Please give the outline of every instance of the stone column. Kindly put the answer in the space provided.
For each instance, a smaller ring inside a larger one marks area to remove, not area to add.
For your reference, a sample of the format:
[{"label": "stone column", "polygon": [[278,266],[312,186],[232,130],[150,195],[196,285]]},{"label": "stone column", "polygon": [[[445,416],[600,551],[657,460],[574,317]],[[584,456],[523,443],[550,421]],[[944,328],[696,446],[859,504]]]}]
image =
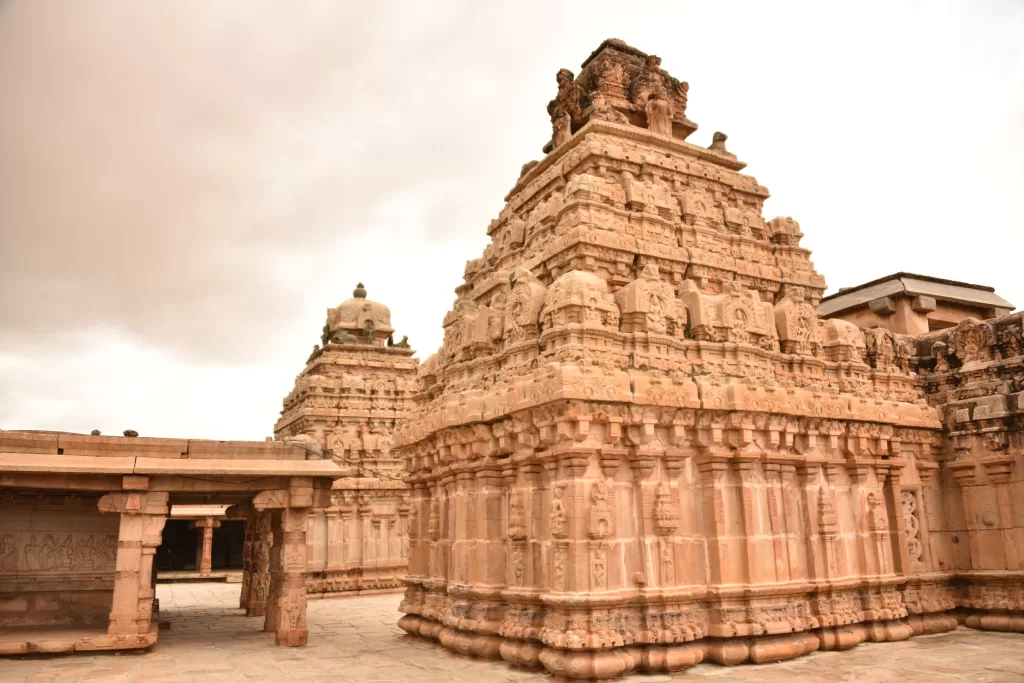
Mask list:
[{"label": "stone column", "polygon": [[307,555],[306,534],[308,513],[313,504],[312,479],[296,477],[291,479],[287,495],[287,506],[271,510],[271,528],[273,539],[271,554],[271,586],[268,600],[264,630],[275,632],[275,644],[282,646],[304,646],[309,638],[306,623],[306,589]]},{"label": "stone column", "polygon": [[251,516],[253,531],[253,538],[250,557],[250,575],[247,602],[244,606],[246,610],[246,616],[255,617],[264,616],[270,587],[270,556],[272,541],[270,511],[258,511]]},{"label": "stone column", "polygon": [[249,515],[244,521],[244,529],[245,529],[242,555],[243,563],[241,587],[239,601],[239,607],[243,609],[247,607],[249,599],[252,569],[253,565],[252,560],[252,554],[254,542],[254,529],[255,525],[253,516]]},{"label": "stone column", "polygon": [[[101,512],[120,512],[120,523],[113,598],[107,633],[113,635],[137,635],[150,633],[154,594],[152,583],[153,561],[156,549],[161,544],[163,528],[169,511],[167,492],[147,492],[143,490],[112,493],[101,498],[98,506]],[[125,487],[148,488],[148,477],[125,476]]]},{"label": "stone column", "polygon": [[[966,532],[968,537],[971,568],[978,568],[982,566],[979,542],[977,531],[977,518],[975,509],[974,490],[977,480],[977,469],[975,461],[970,459],[955,460],[947,466],[961,490],[966,527]],[[969,453],[960,457],[969,458]]]},{"label": "stone column", "polygon": [[207,517],[201,520],[197,520],[192,523],[192,527],[196,529],[199,536],[199,540],[197,550],[197,569],[202,577],[206,577],[210,576],[212,572],[212,553],[213,529],[220,527],[220,521],[215,520],[211,517]]}]

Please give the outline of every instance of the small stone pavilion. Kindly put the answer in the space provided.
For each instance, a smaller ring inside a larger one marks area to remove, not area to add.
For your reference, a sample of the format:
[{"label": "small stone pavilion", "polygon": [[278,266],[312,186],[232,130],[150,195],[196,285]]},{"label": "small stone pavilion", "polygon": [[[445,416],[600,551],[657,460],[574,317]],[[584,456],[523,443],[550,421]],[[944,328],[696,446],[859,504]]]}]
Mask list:
[{"label": "small stone pavilion", "polygon": [[351,298],[328,311],[320,345],[313,350],[291,393],[284,400],[284,407],[275,428],[275,438],[318,449],[327,448],[348,474],[334,483],[330,507],[310,511],[308,526],[308,587],[311,595],[351,594],[400,590],[408,563],[409,497],[402,479],[402,461],[393,450],[393,432],[396,424],[406,416],[415,386],[418,365],[405,337],[395,343],[390,311],[385,305],[367,299],[367,293],[360,282]]},{"label": "small stone pavilion", "polygon": [[686,141],[697,126],[685,116],[690,86],[663,71],[660,58],[609,39],[584,61],[580,73],[559,70],[555,98],[547,105],[553,133],[542,160],[528,163],[487,231],[491,238],[481,257],[468,262],[453,308],[444,316],[444,345],[423,363],[415,405],[395,434],[411,493],[409,574],[399,627],[463,654],[545,669],[560,679],[609,679],[628,672],[674,672],[705,660],[725,665],[779,661],[811,653],[967,627],[1024,632],[1024,368],[1022,319],[987,297],[985,320],[962,316],[941,330],[939,314],[892,331],[866,318],[834,318],[839,300],[870,297],[865,307],[880,317],[899,315],[906,298],[913,313],[952,307],[943,294],[960,287],[912,275],[824,300],[825,279],[815,270],[795,219],[761,217],[768,190],[748,175],[720,132],[706,149]]},{"label": "small stone pavilion", "polygon": [[0,655],[140,648],[151,646],[157,639],[154,561],[172,506],[217,503],[242,510],[265,526],[268,558],[260,573],[252,573],[249,599],[266,616],[265,627],[279,645],[297,646],[306,643],[306,524],[311,511],[329,507],[332,481],[343,472],[334,462],[309,455],[305,449],[279,442],[228,442],[6,431],[0,433]]},{"label": "small stone pavilion", "polygon": [[1010,314],[1014,308],[1012,304],[996,294],[994,288],[928,276],[900,272],[849,288],[840,288],[838,292],[822,298],[818,312],[824,319],[840,318],[854,323],[863,328],[881,327],[898,334],[919,335],[956,326],[961,320],[970,317],[981,320],[992,319]]}]

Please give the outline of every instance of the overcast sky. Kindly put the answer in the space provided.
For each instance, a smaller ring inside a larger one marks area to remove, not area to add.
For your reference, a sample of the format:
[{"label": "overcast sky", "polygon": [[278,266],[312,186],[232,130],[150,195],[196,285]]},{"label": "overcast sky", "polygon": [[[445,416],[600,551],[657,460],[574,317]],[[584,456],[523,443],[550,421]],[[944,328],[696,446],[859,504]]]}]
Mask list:
[{"label": "overcast sky", "polygon": [[574,70],[605,37],[616,37],[663,58],[663,68],[690,84],[688,116],[701,126],[689,141],[706,146],[717,129],[771,195],[764,216],[790,215],[798,220],[831,291],[901,270],[984,283],[1024,307],[1022,192],[1024,177],[1024,3],[1018,2],[820,2],[373,2],[0,0],[0,427],[120,433],[130,427],[145,436],[261,439],[270,433],[284,397],[319,335],[327,308],[349,297],[357,280],[392,310],[393,324],[425,358],[435,349],[466,260],[481,255],[487,229],[525,161],[539,158],[551,128],[545,111],[560,66]]}]

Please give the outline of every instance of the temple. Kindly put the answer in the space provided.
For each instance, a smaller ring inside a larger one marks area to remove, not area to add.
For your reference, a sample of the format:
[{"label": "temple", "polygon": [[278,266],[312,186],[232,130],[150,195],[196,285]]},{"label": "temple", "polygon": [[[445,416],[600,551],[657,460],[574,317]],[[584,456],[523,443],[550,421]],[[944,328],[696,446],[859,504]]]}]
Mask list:
[{"label": "temple", "polygon": [[490,241],[479,258],[468,261],[437,352],[419,363],[405,336],[396,342],[389,308],[368,298],[363,284],[328,314],[321,336],[284,402],[271,442],[226,442],[33,432],[0,432],[0,655],[151,647],[158,637],[156,577],[241,580],[239,605],[284,647],[307,643],[306,598],[404,590],[399,627],[461,654],[543,669],[560,679],[607,680],[632,672],[671,673],[705,661],[726,665],[774,662],[807,654],[966,628],[1024,633],[1024,315],[988,287],[902,272],[827,296],[796,219],[762,216],[767,194],[717,131],[706,149],[686,141],[698,126],[686,116],[690,86],[663,71],[660,58],[608,39],[574,72],[561,68],[548,110],[552,133],[541,160],[528,162],[487,231]]},{"label": "temple", "polygon": [[402,462],[392,450],[394,425],[406,415],[415,386],[417,364],[406,337],[395,343],[389,308],[366,298],[368,294],[360,282],[350,298],[328,312],[320,344],[313,350],[291,393],[285,398],[282,413],[274,429],[275,439],[311,445],[317,450],[326,448],[343,467],[348,467],[348,474],[334,482],[330,507],[323,510],[311,510],[308,525],[308,589],[311,597],[402,590],[401,579],[407,571],[409,497],[402,479]]},{"label": "temple", "polygon": [[[707,149],[685,142],[697,125],[685,118],[689,87],[661,69],[660,58],[608,39],[584,62],[580,74],[559,70],[556,97],[548,106],[553,133],[542,160],[528,163],[487,232],[492,239],[480,258],[468,262],[453,308],[444,318],[444,345],[423,363],[414,409],[395,432],[412,496],[409,573],[399,626],[460,653],[545,669],[559,678],[608,679],[631,671],[672,672],[705,660],[722,664],[761,663],[965,626],[1024,631],[1024,520],[1021,427],[1023,370],[1021,314],[981,321],[961,315],[939,332],[919,321],[894,332],[868,318],[819,317],[825,285],[801,243],[802,229],[792,217],[762,218],[767,190],[748,175],[719,132]],[[936,282],[898,287],[915,312],[937,304]],[[865,306],[882,319],[903,309],[901,300]],[[897,296],[891,283],[869,300]],[[987,298],[990,315],[1008,312]]]}]

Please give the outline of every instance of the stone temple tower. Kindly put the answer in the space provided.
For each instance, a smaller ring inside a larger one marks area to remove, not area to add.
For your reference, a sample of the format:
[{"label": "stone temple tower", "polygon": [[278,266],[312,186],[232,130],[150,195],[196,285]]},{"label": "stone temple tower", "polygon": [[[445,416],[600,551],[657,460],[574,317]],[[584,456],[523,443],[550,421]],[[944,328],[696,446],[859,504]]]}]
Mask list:
[{"label": "stone temple tower", "polygon": [[[487,231],[492,240],[480,258],[468,262],[453,308],[444,318],[444,345],[422,365],[415,412],[395,432],[411,489],[410,568],[400,627],[466,654],[543,668],[561,678],[605,679],[633,670],[655,672],[684,668],[705,659],[725,664],[764,662],[955,627],[947,585],[927,583],[941,559],[920,530],[930,523],[906,500],[920,501],[935,465],[939,415],[921,399],[908,365],[908,340],[894,338],[891,353],[865,362],[865,334],[850,322],[818,319],[816,307],[826,286],[801,245],[801,226],[791,218],[762,218],[768,191],[748,175],[719,132],[707,149],[685,141],[697,126],[685,117],[689,87],[660,68],[660,58],[608,39],[583,64],[580,74],[559,70],[557,94],[548,106],[554,134],[542,160],[528,164]],[[924,599],[907,606],[905,588],[912,575]],[[916,525],[916,544],[907,544],[906,525]]]},{"label": "stone temple tower", "polygon": [[287,398],[274,430],[276,440],[305,441],[312,446],[331,449],[340,465],[350,467],[349,476],[335,481],[331,508],[311,514],[307,528],[308,558],[308,589],[310,593],[358,592],[399,589],[407,566],[409,505],[406,488],[400,479],[402,463],[393,449],[393,431],[397,422],[406,416],[415,383],[417,364],[405,338],[395,344],[390,311],[385,305],[367,299],[361,282],[353,292],[353,297],[328,311],[320,346],[315,348]]}]

